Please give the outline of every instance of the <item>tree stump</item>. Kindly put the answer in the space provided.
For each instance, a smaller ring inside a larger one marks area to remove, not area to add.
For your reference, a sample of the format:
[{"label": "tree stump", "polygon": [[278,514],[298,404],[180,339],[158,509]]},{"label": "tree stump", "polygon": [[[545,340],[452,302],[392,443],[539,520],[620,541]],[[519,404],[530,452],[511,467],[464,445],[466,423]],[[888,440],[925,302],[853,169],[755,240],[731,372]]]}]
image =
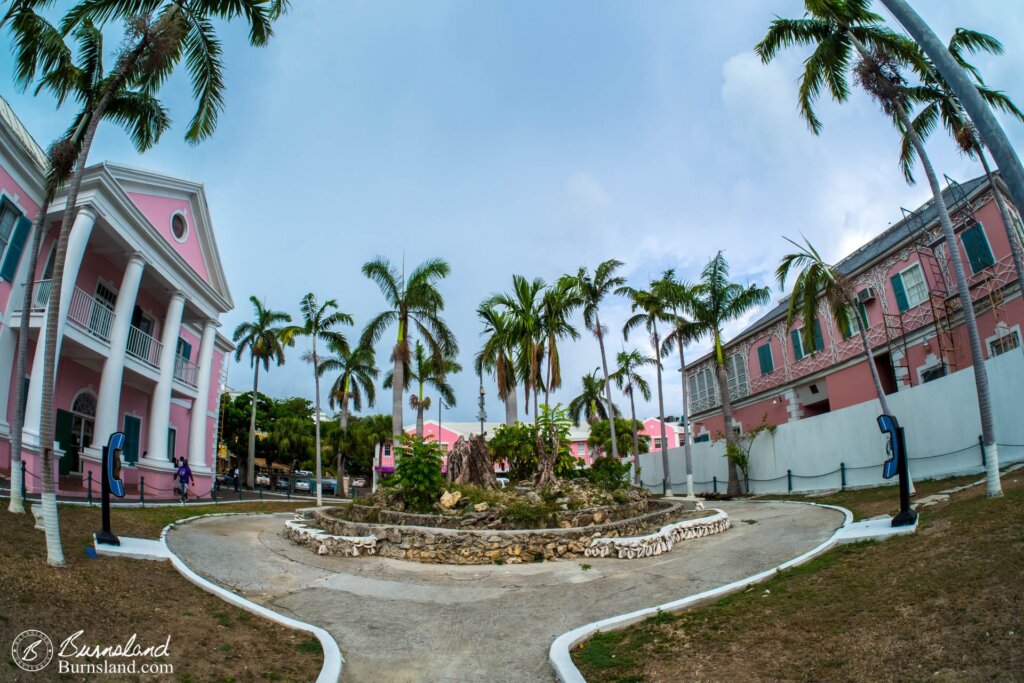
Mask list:
[{"label": "tree stump", "polygon": [[467,468],[467,463],[469,456],[469,447],[464,438],[459,437],[453,446],[452,450],[449,454],[447,459],[446,482],[450,484],[455,483],[463,483],[462,479]]},{"label": "tree stump", "polygon": [[486,441],[483,436],[472,436],[468,442],[461,437],[455,443],[452,451],[449,455],[446,476],[447,483],[463,485],[472,485],[487,488],[496,488],[497,482]]}]

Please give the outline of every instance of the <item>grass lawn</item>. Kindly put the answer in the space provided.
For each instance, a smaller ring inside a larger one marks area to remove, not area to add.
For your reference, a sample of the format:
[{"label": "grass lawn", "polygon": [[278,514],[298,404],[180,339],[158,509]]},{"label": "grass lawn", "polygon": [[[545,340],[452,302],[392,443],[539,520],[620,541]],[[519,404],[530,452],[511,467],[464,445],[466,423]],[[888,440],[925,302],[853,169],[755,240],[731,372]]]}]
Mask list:
[{"label": "grass lawn", "polygon": [[[8,514],[5,501],[0,517],[0,642],[5,658],[0,664],[0,680],[41,681],[57,677],[54,662],[43,673],[29,674],[16,667],[10,655],[10,645],[17,633],[32,628],[48,633],[57,648],[62,640],[80,629],[85,631],[79,642],[106,646],[124,643],[135,632],[142,646],[161,644],[171,635],[169,654],[164,661],[174,665],[174,675],[163,680],[188,681],[314,681],[324,658],[318,641],[310,635],[288,629],[229,605],[185,580],[169,563],[109,558],[89,559],[84,550],[101,521],[99,507],[60,506],[60,521],[67,568],[57,570],[47,566],[43,532],[34,529],[34,516]],[[280,503],[112,510],[112,526],[116,534],[157,539],[164,525],[183,517],[214,512],[284,512],[310,505],[307,501],[290,504]],[[153,680],[140,676],[123,678],[95,675],[88,680]],[[139,665],[151,660],[140,658]]]},{"label": "grass lawn", "polygon": [[[807,564],[709,606],[676,614],[661,614],[619,632],[600,633],[572,651],[574,660],[589,682],[662,682],[686,680],[1024,680],[1024,469],[1003,476],[1004,497],[989,501],[982,485],[954,495],[948,503],[924,509],[918,534],[877,542],[843,546]],[[810,500],[837,503],[865,516],[894,511],[894,488],[849,491]],[[957,480],[918,483],[918,496],[954,486]]]}]

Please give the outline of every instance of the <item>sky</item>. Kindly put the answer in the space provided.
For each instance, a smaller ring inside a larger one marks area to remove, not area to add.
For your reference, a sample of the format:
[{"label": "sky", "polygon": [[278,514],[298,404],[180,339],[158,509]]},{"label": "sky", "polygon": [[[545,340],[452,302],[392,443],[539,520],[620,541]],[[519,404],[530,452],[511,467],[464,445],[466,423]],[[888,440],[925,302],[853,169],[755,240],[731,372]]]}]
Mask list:
[{"label": "sky", "polygon": [[[199,181],[206,187],[217,240],[236,308],[221,319],[225,335],[251,316],[250,294],[296,316],[304,293],[335,299],[357,322],[346,334],[355,342],[365,322],[385,307],[378,288],[360,274],[360,265],[379,255],[411,267],[428,258],[444,257],[453,272],[440,286],[465,370],[451,379],[458,401],[443,419],[473,421],[479,385],[471,364],[482,338],[475,308],[488,294],[509,289],[513,273],[550,280],[617,257],[631,286],[642,287],[668,267],[692,281],[717,250],[724,250],[736,282],[771,285],[773,302],[783,296],[771,276],[791,237],[806,236],[828,259],[838,260],[900,219],[900,207],[915,208],[930,196],[924,182],[908,187],[898,169],[898,135],[876,106],[860,91],[841,107],[823,98],[818,111],[825,129],[814,137],[797,114],[795,91],[805,51],[791,50],[766,67],[752,52],[774,16],[799,17],[803,4],[790,0],[655,1],[635,3],[593,0],[371,2],[364,0],[296,0],[266,48],[250,48],[242,26],[218,24],[227,64],[226,108],[213,139],[193,147],[182,139],[193,108],[188,81],[178,72],[160,93],[176,124],[157,147],[140,157],[117,127],[101,127],[90,161],[113,160]],[[919,0],[916,7],[944,41],[957,25],[982,30],[1002,39],[1007,53],[974,59],[989,84],[1024,102],[1024,16],[1011,0]],[[13,88],[10,49],[0,51],[0,91],[44,147],[66,127],[73,110]],[[582,338],[561,345],[564,385],[551,402],[568,403],[600,361],[596,341],[577,318]],[[312,368],[299,358],[308,344],[301,341],[282,366],[260,375],[260,390],[273,396],[314,396]],[[960,156],[944,133],[936,133],[927,145],[938,170],[962,181],[981,174],[980,165]],[[603,309],[611,353],[635,347],[651,352],[650,342],[638,332],[624,342],[620,329],[630,310],[624,299],[612,299]],[[665,362],[665,414],[681,413],[679,375],[675,360]],[[245,358],[230,367],[228,386],[250,389],[253,371]],[[484,378],[489,420],[505,416],[492,382]],[[1024,125],[1001,119],[1014,144],[1024,146]],[[657,414],[657,395],[637,405],[638,418]],[[755,311],[725,330],[731,337],[763,312]],[[378,389],[377,412],[390,412],[390,391]],[[690,360],[708,351],[703,339],[686,349]],[[390,344],[379,345],[380,367],[389,368]]]}]

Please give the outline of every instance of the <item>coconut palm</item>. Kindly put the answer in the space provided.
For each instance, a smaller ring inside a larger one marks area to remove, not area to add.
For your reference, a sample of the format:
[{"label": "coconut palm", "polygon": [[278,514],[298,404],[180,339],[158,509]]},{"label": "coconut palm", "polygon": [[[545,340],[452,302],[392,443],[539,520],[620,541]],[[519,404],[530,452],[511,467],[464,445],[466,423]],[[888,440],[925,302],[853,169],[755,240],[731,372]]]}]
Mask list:
[{"label": "coconut palm", "polygon": [[[737,448],[737,435],[734,430],[732,408],[724,350],[723,328],[726,323],[740,318],[753,309],[770,302],[770,289],[752,284],[745,286],[729,281],[729,264],[721,251],[704,266],[700,279],[694,288],[692,300],[690,304],[692,320],[696,327],[696,339],[709,335],[712,342],[712,354],[723,414],[725,436],[728,451]],[[728,468],[728,495],[740,495],[739,472],[735,462],[730,457]]]},{"label": "coconut palm", "polygon": [[516,351],[517,345],[513,335],[512,320],[511,315],[493,306],[481,305],[477,310],[477,315],[484,324],[485,340],[481,349],[476,356],[474,366],[477,374],[482,375],[484,371],[494,374],[498,395],[505,403],[506,425],[514,424],[518,418],[516,399]]},{"label": "coconut palm", "polygon": [[[911,40],[884,27],[880,16],[870,11],[870,0],[806,0],[807,15],[799,20],[777,19],[773,21],[765,39],[754,48],[765,63],[769,62],[784,48],[793,45],[815,46],[814,54],[806,60],[799,90],[800,111],[813,132],[817,133],[822,125],[812,110],[823,84],[836,102],[847,101],[850,91],[850,71],[855,71],[858,84],[880,104],[883,111],[909,139],[927,177],[953,269],[971,351],[979,408],[983,445],[986,451],[988,496],[999,496],[1002,492],[999,480],[998,457],[987,372],[971,294],[951,218],[934,168],[908,112],[912,99],[901,71],[909,65],[921,73],[930,68],[916,44]],[[854,50],[859,60],[854,68]]]},{"label": "coconut palm", "polygon": [[366,436],[374,445],[374,453],[372,483],[372,490],[376,491],[378,485],[379,469],[384,446],[393,439],[391,416],[384,414],[367,416],[362,420]]},{"label": "coconut palm", "polygon": [[[940,121],[964,155],[980,161],[994,196],[1007,237],[1018,281],[1024,283],[1024,258],[1020,241],[1002,191],[994,178],[978,132],[950,87],[930,62],[926,60],[928,68],[919,73],[921,84],[907,88],[908,95],[916,104],[924,105],[913,121],[913,128],[923,141],[933,132]],[[956,61],[971,77],[978,93],[986,103],[1024,122],[1024,114],[1006,94],[988,87],[975,66],[967,61],[965,53],[984,52],[999,55],[1003,53],[1003,45],[990,35],[958,27],[949,41],[948,51]],[[913,167],[916,162],[916,151],[908,135],[904,134],[901,147],[900,166],[908,183],[914,183]]]},{"label": "coconut palm", "polygon": [[[251,367],[254,369],[253,396],[257,395],[260,364],[268,372],[272,360],[279,366],[285,363],[284,348],[294,345],[295,327],[289,324],[292,320],[291,316],[285,312],[270,309],[254,295],[249,298],[253,308],[253,317],[251,321],[238,325],[234,331],[232,337],[237,346],[234,355],[236,361],[241,361],[243,355],[248,352]],[[244,485],[251,486],[254,481],[254,470],[256,427],[256,409],[257,401],[252,400],[247,459]]]},{"label": "coconut palm", "polygon": [[688,391],[685,369],[685,347],[698,336],[698,326],[688,317],[694,295],[694,286],[677,279],[674,270],[668,269],[652,286],[665,302],[670,312],[670,331],[664,338],[660,352],[661,357],[667,358],[674,348],[678,348],[681,378],[683,438],[686,475],[687,497],[694,498],[692,457],[692,438],[689,420]]},{"label": "coconut palm", "polygon": [[349,344],[344,334],[335,329],[342,325],[353,325],[352,316],[339,310],[336,300],[330,299],[321,304],[313,293],[307,293],[300,302],[300,308],[303,324],[288,333],[298,337],[309,337],[312,347],[307,357],[314,369],[315,398],[314,405],[316,493],[317,505],[322,505],[322,471],[320,417],[321,409],[320,378],[322,374],[318,341],[323,340],[329,347],[344,353],[349,352]]},{"label": "coconut palm", "polygon": [[[406,389],[415,382],[417,389],[410,397],[409,406],[416,411],[416,433],[418,437],[423,437],[424,413],[429,410],[432,402],[431,397],[425,395],[425,390],[428,386],[434,389],[447,407],[456,406],[456,397],[448,379],[449,375],[461,372],[462,366],[453,358],[438,359],[430,355],[425,347],[417,340],[414,346],[412,358],[402,374]],[[394,372],[388,372],[383,383],[384,388],[393,388]]]},{"label": "coconut palm", "polygon": [[365,394],[368,407],[373,407],[375,400],[375,381],[379,374],[373,349],[369,347],[359,346],[347,349],[339,348],[328,342],[327,349],[334,354],[320,360],[319,371],[321,375],[330,372],[339,373],[329,391],[329,406],[339,410],[339,429],[332,434],[336,437],[332,442],[339,482],[335,489],[336,496],[342,495],[344,487],[344,454],[342,446],[351,446],[348,430],[351,405],[357,412],[362,410],[363,398]]},{"label": "coconut palm", "polygon": [[541,383],[540,370],[544,354],[544,336],[541,322],[542,314],[542,300],[545,289],[545,282],[539,278],[529,280],[521,275],[513,275],[513,285],[511,293],[494,294],[484,301],[483,306],[504,312],[509,318],[509,341],[517,350],[514,355],[516,375],[524,390],[525,412],[529,415],[530,396],[533,395],[535,421],[538,416],[538,394]]},{"label": "coconut palm", "polygon": [[444,299],[437,287],[438,283],[450,274],[450,265],[442,259],[430,259],[421,264],[406,277],[403,265],[400,272],[385,257],[379,257],[363,265],[362,273],[378,285],[389,308],[372,319],[363,330],[360,345],[374,347],[392,325],[397,326],[397,336],[390,359],[394,363],[392,393],[392,433],[396,440],[403,430],[403,391],[406,384],[402,374],[410,359],[411,350],[409,340],[410,326],[414,326],[431,353],[435,358],[452,358],[458,353],[458,345],[454,335],[440,315],[444,308]]},{"label": "coconut palm", "polygon": [[[648,334],[653,350],[660,355],[661,347],[661,339],[658,327],[659,323],[667,324],[673,321],[670,304],[653,285],[648,291],[625,286],[618,289],[617,293],[623,295],[630,300],[632,313],[623,326],[623,338],[627,340],[630,332],[637,328],[643,328]],[[659,358],[655,363],[656,375],[656,385],[658,397],[664,495],[672,496],[671,479],[669,470],[668,449],[664,405],[662,370],[662,365]]]},{"label": "coconut palm", "polygon": [[585,375],[581,378],[581,393],[572,399],[567,408],[568,415],[575,425],[579,426],[582,418],[591,423],[600,420],[608,420],[611,414],[618,417],[621,413],[614,403],[606,402],[606,396],[604,383],[599,375],[600,368],[596,367],[593,372]]},{"label": "coconut palm", "polygon": [[[583,309],[584,324],[587,330],[594,334],[598,341],[601,357],[603,376],[605,399],[608,404],[612,404],[607,358],[604,343],[605,328],[601,324],[599,311],[600,305],[607,297],[625,284],[625,279],[614,274],[623,265],[621,261],[610,259],[599,264],[592,275],[586,267],[581,267],[576,275],[563,277],[567,284],[574,288],[576,296]],[[618,459],[618,451],[614,420],[610,424],[612,451],[612,457]]]},{"label": "coconut palm", "polygon": [[576,329],[569,321],[570,316],[579,305],[579,301],[572,283],[564,280],[560,280],[543,291],[540,307],[540,329],[545,347],[544,352],[546,356],[546,375],[544,384],[545,404],[549,404],[549,396],[551,392],[561,387],[562,383],[558,342],[566,338],[575,340],[580,337]]},{"label": "coconut palm", "polygon": [[[654,365],[658,362],[653,358],[645,355],[637,349],[629,351],[620,351],[616,357],[616,369],[611,376],[617,387],[629,397],[631,411],[630,415],[632,424],[637,425],[635,406],[635,395],[638,390],[645,401],[649,401],[651,397],[650,385],[639,371],[646,366]],[[634,429],[633,436],[634,482],[640,485],[640,472],[639,455],[640,451],[638,430]]]}]

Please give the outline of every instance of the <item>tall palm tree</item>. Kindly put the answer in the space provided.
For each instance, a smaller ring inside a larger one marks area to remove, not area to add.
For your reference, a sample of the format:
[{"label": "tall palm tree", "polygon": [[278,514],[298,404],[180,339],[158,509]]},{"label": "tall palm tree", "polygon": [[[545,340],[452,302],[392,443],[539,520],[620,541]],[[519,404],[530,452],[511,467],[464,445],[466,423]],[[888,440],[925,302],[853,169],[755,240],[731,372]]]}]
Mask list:
[{"label": "tall palm tree", "polygon": [[[573,287],[583,309],[584,324],[587,330],[594,334],[598,341],[602,363],[605,397],[608,404],[612,404],[607,358],[604,343],[605,328],[601,325],[599,307],[606,297],[625,285],[625,279],[614,274],[623,264],[620,260],[610,259],[599,264],[592,275],[585,267],[581,267],[575,276],[564,276],[564,280]],[[612,457],[619,459],[614,420],[611,420],[610,426],[612,449]]]},{"label": "tall palm tree", "polygon": [[[691,310],[692,319],[696,326],[697,338],[710,336],[722,409],[726,442],[733,449],[737,448],[737,436],[733,427],[733,418],[723,341],[723,328],[726,323],[740,318],[754,308],[766,305],[770,300],[770,289],[751,284],[746,287],[729,281],[729,264],[721,251],[707,263],[694,289]],[[728,471],[728,495],[740,495],[739,473],[736,463],[729,458]]]},{"label": "tall palm tree", "polygon": [[[644,400],[648,401],[652,398],[649,384],[640,372],[643,367],[657,364],[656,359],[645,355],[637,349],[629,351],[620,351],[616,357],[616,369],[611,376],[617,387],[629,397],[631,411],[630,415],[632,424],[637,425],[635,406],[635,393],[639,391]],[[634,483],[640,485],[639,442],[639,432],[634,428],[633,439]]]},{"label": "tall palm tree", "polygon": [[505,404],[506,424],[513,425],[518,419],[516,396],[516,351],[517,345],[513,332],[513,322],[510,314],[496,307],[482,304],[477,310],[477,315],[484,324],[485,339],[482,347],[475,357],[475,371],[479,376],[486,372],[494,374],[499,396]]},{"label": "tall palm tree", "polygon": [[[448,379],[449,375],[461,372],[462,366],[453,358],[438,359],[430,355],[425,347],[417,340],[414,346],[412,357],[403,374],[406,390],[415,381],[418,390],[410,396],[409,405],[416,413],[416,435],[423,437],[425,411],[429,410],[432,402],[431,397],[425,395],[425,390],[428,386],[437,391],[441,400],[449,407],[456,406],[456,397]],[[394,372],[389,372],[385,377],[383,387],[393,388]]]},{"label": "tall palm tree", "polygon": [[[648,334],[652,347],[656,354],[661,355],[661,339],[658,327],[659,323],[669,323],[673,321],[670,304],[653,285],[648,291],[625,286],[618,289],[617,293],[625,296],[630,300],[632,313],[623,326],[623,338],[627,340],[630,332],[637,328],[643,328]],[[665,418],[662,371],[662,364],[659,357],[655,363],[659,413],[662,464],[663,470],[663,488],[666,496],[672,496],[671,479],[669,470],[668,447]]]},{"label": "tall palm tree", "polygon": [[338,484],[335,488],[335,495],[340,496],[347,491],[344,481],[344,456],[343,447],[352,447],[352,441],[348,433],[350,406],[361,412],[364,394],[369,408],[374,406],[375,400],[375,381],[379,374],[373,349],[371,347],[359,346],[347,349],[339,348],[328,342],[327,347],[334,355],[323,358],[320,362],[319,371],[321,375],[330,372],[339,373],[329,391],[329,407],[339,409],[339,429],[332,434],[335,438],[332,442],[338,474]]},{"label": "tall palm tree", "polygon": [[[913,128],[922,140],[927,139],[940,121],[964,155],[980,161],[994,196],[1007,237],[1018,281],[1024,283],[1024,258],[1020,241],[1000,186],[996,183],[979,135],[956,95],[928,59],[924,61],[928,67],[919,73],[921,84],[906,89],[913,102],[924,106],[913,120]],[[987,52],[998,55],[1003,54],[1003,46],[998,40],[987,34],[958,27],[949,41],[948,51],[975,83],[977,92],[986,103],[1024,122],[1024,114],[1006,94],[988,87],[975,66],[966,60],[965,52]],[[908,135],[904,134],[901,149],[900,164],[907,182],[914,183],[913,168],[916,161],[916,151]]]},{"label": "tall palm tree", "polygon": [[322,471],[320,417],[321,409],[320,378],[322,374],[318,344],[318,340],[323,340],[329,347],[344,353],[349,352],[349,344],[344,334],[336,329],[339,325],[353,325],[352,316],[339,310],[336,300],[330,299],[321,304],[313,293],[307,293],[300,302],[300,310],[303,323],[290,333],[295,336],[308,337],[311,341],[312,346],[309,359],[314,369],[315,396],[314,405],[316,492],[317,505],[322,505]]},{"label": "tall palm tree", "polygon": [[397,326],[397,337],[390,357],[394,365],[393,374],[395,380],[392,385],[392,434],[396,439],[403,432],[403,393],[406,382],[402,375],[410,359],[411,349],[409,340],[410,326],[415,327],[432,355],[438,358],[452,358],[458,353],[458,345],[454,335],[440,315],[444,308],[444,299],[436,285],[450,274],[450,265],[442,259],[431,259],[421,264],[406,278],[403,265],[401,272],[384,257],[378,257],[362,266],[362,273],[378,285],[389,308],[370,321],[364,329],[360,343],[364,346],[375,346],[390,326]]},{"label": "tall palm tree", "polygon": [[910,140],[927,177],[953,269],[972,356],[983,442],[986,452],[988,496],[1002,495],[999,479],[998,454],[991,404],[991,395],[972,297],[949,212],[934,168],[908,112],[912,99],[901,71],[908,64],[921,73],[930,68],[916,43],[884,26],[880,16],[870,11],[870,0],[805,0],[807,15],[799,20],[777,19],[773,21],[765,39],[754,48],[765,63],[769,62],[783,48],[794,44],[815,46],[814,54],[806,60],[799,91],[800,110],[812,131],[817,133],[822,125],[812,109],[823,84],[834,99],[840,103],[848,100],[850,89],[849,79],[855,51],[859,60],[855,68],[858,83],[879,103],[883,111]]},{"label": "tall palm tree", "polygon": [[545,289],[545,282],[539,278],[529,280],[521,275],[513,275],[513,287],[510,293],[493,294],[482,303],[484,307],[500,310],[508,316],[510,343],[519,350],[514,355],[517,377],[524,389],[525,411],[528,415],[531,392],[534,400],[534,415],[536,421],[539,389],[542,382],[540,368],[543,361],[544,349],[544,335],[541,323],[542,313],[542,300]]},{"label": "tall palm tree", "polygon": [[584,375],[581,379],[581,393],[574,397],[568,405],[567,410],[568,415],[575,425],[579,426],[582,418],[591,424],[600,420],[608,420],[613,416],[621,415],[619,410],[612,402],[606,402],[605,385],[599,375],[600,368],[595,368],[594,372]]},{"label": "tall palm tree", "polygon": [[557,346],[559,341],[568,338],[575,340],[579,338],[579,334],[569,320],[570,316],[581,303],[571,282],[561,279],[544,290],[540,306],[540,330],[545,344],[546,366],[546,376],[544,384],[545,404],[549,404],[549,396],[551,392],[561,387],[562,383],[559,351]]},{"label": "tall palm tree", "polygon": [[251,410],[247,460],[244,482],[246,486],[253,486],[254,478],[255,441],[256,435],[256,412],[259,370],[261,364],[265,371],[269,371],[271,360],[279,367],[285,363],[284,348],[294,345],[296,328],[289,324],[293,320],[287,312],[271,310],[255,296],[250,296],[249,300],[253,307],[253,317],[251,321],[238,325],[234,331],[232,337],[237,346],[234,355],[236,361],[241,361],[243,355],[248,351],[250,363],[254,370],[253,395]]},{"label": "tall palm tree", "polygon": [[365,431],[367,438],[371,439],[374,445],[374,456],[372,476],[372,490],[376,492],[379,476],[379,468],[384,446],[393,439],[392,426],[392,420],[390,416],[383,414],[365,417]]},{"label": "tall palm tree", "polygon": [[687,497],[694,498],[692,456],[692,437],[689,419],[688,390],[685,368],[685,347],[698,336],[698,326],[688,317],[694,295],[694,286],[678,279],[673,269],[668,269],[652,286],[665,302],[670,312],[670,331],[664,338],[660,352],[661,357],[667,358],[674,348],[678,348],[681,379],[683,438],[686,475]]}]

